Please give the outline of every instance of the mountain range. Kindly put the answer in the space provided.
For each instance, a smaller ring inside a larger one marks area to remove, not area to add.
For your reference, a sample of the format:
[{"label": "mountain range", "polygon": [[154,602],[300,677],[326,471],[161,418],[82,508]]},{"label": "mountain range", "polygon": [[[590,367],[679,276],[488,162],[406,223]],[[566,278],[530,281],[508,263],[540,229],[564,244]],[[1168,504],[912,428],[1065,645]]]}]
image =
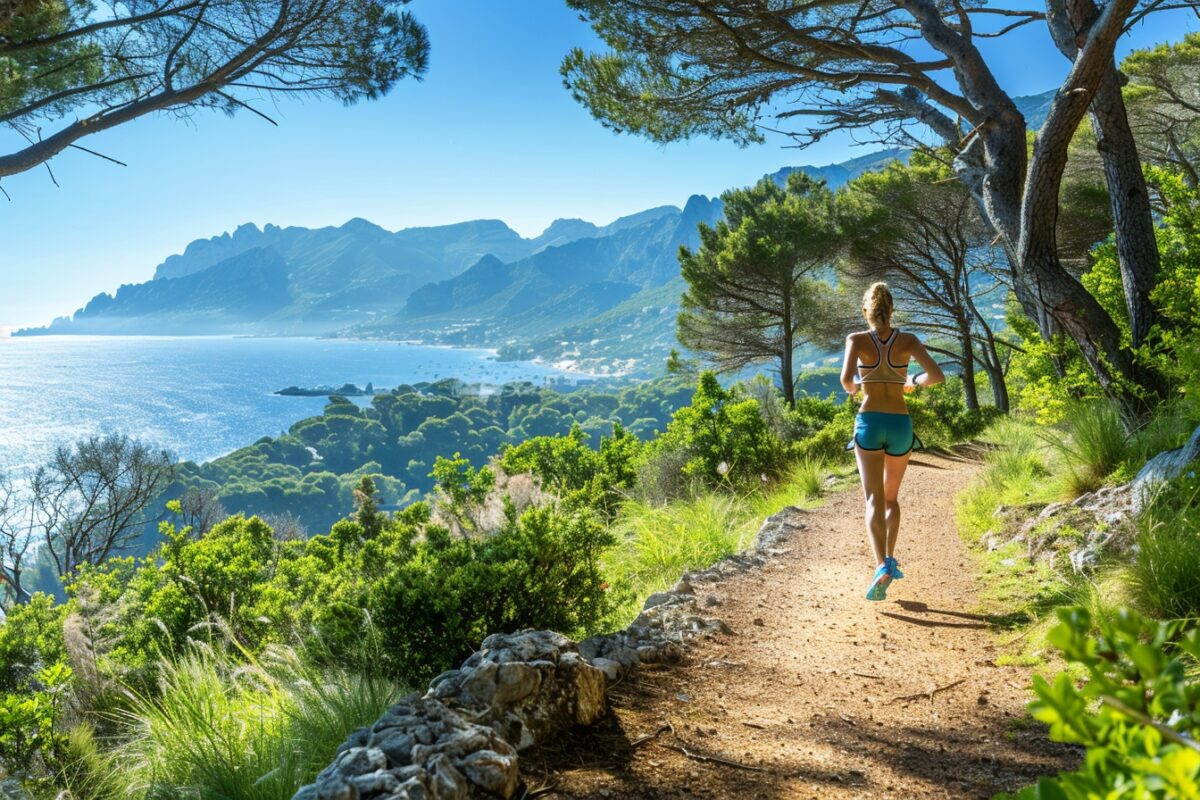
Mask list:
[{"label": "mountain range", "polygon": [[[693,194],[683,205],[654,207],[601,226],[579,219],[557,219],[538,237],[523,238],[500,220],[481,220],[390,232],[366,220],[354,219],[338,227],[314,228],[242,225],[233,232],[193,242],[158,266],[152,280],[98,295],[71,316],[58,318],[47,327],[17,331],[18,335],[57,334],[177,334],[340,335],[399,338],[499,348],[505,357],[574,361],[576,366],[630,371],[646,360],[657,361],[674,343],[675,313],[683,287],[677,256],[680,245],[696,246],[699,223],[714,224],[722,215],[721,200]],[[827,166],[786,167],[768,176],[782,184],[789,173],[800,169],[836,188],[862,173],[908,157],[906,150],[890,149]],[[1041,123],[1049,95],[1018,99],[1031,124]]]}]

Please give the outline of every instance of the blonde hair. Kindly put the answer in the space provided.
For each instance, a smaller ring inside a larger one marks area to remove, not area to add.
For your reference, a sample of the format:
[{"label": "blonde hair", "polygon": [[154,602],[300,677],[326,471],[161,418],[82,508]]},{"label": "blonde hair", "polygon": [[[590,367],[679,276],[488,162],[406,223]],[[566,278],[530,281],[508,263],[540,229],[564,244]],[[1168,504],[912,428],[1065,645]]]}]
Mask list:
[{"label": "blonde hair", "polygon": [[894,307],[892,295],[886,283],[882,282],[876,282],[869,286],[863,297],[863,314],[866,321],[872,328],[891,327],[891,319]]}]

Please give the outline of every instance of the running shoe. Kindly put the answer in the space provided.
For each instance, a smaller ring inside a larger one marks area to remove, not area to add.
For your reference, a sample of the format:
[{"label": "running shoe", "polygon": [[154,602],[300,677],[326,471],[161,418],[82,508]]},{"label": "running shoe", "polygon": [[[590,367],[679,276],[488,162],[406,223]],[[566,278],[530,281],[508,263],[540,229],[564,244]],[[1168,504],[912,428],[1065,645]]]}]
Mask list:
[{"label": "running shoe", "polygon": [[865,595],[867,600],[874,601],[882,601],[886,599],[886,592],[889,585],[892,580],[892,576],[889,571],[886,563],[877,569],[870,587]]},{"label": "running shoe", "polygon": [[899,568],[898,561],[893,557],[885,557],[885,564],[892,578],[896,580],[903,579],[904,575]]}]

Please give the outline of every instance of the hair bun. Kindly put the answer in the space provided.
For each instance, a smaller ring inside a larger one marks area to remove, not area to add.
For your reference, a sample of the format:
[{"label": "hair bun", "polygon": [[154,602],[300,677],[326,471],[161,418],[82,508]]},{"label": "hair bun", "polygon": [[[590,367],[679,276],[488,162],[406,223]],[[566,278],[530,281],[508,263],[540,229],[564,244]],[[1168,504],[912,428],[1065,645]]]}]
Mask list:
[{"label": "hair bun", "polygon": [[863,298],[863,310],[864,318],[871,327],[891,327],[891,319],[894,308],[893,297],[887,284],[883,282],[877,282],[870,285],[865,292]]}]

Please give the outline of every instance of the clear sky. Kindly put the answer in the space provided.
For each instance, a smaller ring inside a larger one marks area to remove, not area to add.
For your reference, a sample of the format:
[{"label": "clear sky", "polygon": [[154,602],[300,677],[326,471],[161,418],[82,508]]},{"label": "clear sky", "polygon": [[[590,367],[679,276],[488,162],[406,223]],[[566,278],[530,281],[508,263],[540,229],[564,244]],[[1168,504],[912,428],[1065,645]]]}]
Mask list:
[{"label": "clear sky", "polygon": [[[158,263],[194,239],[218,235],[246,222],[310,226],[339,225],[352,217],[363,217],[391,230],[480,218],[500,218],[525,236],[536,235],[557,217],[580,217],[602,225],[621,215],[663,204],[682,205],[691,193],[716,194],[786,165],[835,163],[878,148],[856,148],[848,137],[832,138],[804,152],[786,148],[787,139],[743,149],[729,143],[701,140],[665,146],[607,131],[569,97],[558,73],[559,62],[571,46],[597,46],[591,31],[559,0],[414,0],[410,8],[429,29],[432,45],[430,68],[424,82],[404,82],[382,101],[345,108],[329,100],[258,106],[281,122],[276,128],[251,115],[203,114],[183,122],[166,116],[142,119],[84,140],[85,145],[128,163],[124,168],[72,150],[51,162],[59,187],[40,169],[2,181],[12,201],[0,200],[0,326],[40,324],[73,311],[98,292],[149,279]],[[1029,95],[1054,87],[1068,64],[1050,45],[1043,27],[1032,24],[1019,34],[990,45],[988,55],[1007,90]],[[1190,12],[1160,14],[1125,38],[1121,51],[1177,38],[1198,26]],[[14,148],[17,143],[0,132],[0,147]]]}]

